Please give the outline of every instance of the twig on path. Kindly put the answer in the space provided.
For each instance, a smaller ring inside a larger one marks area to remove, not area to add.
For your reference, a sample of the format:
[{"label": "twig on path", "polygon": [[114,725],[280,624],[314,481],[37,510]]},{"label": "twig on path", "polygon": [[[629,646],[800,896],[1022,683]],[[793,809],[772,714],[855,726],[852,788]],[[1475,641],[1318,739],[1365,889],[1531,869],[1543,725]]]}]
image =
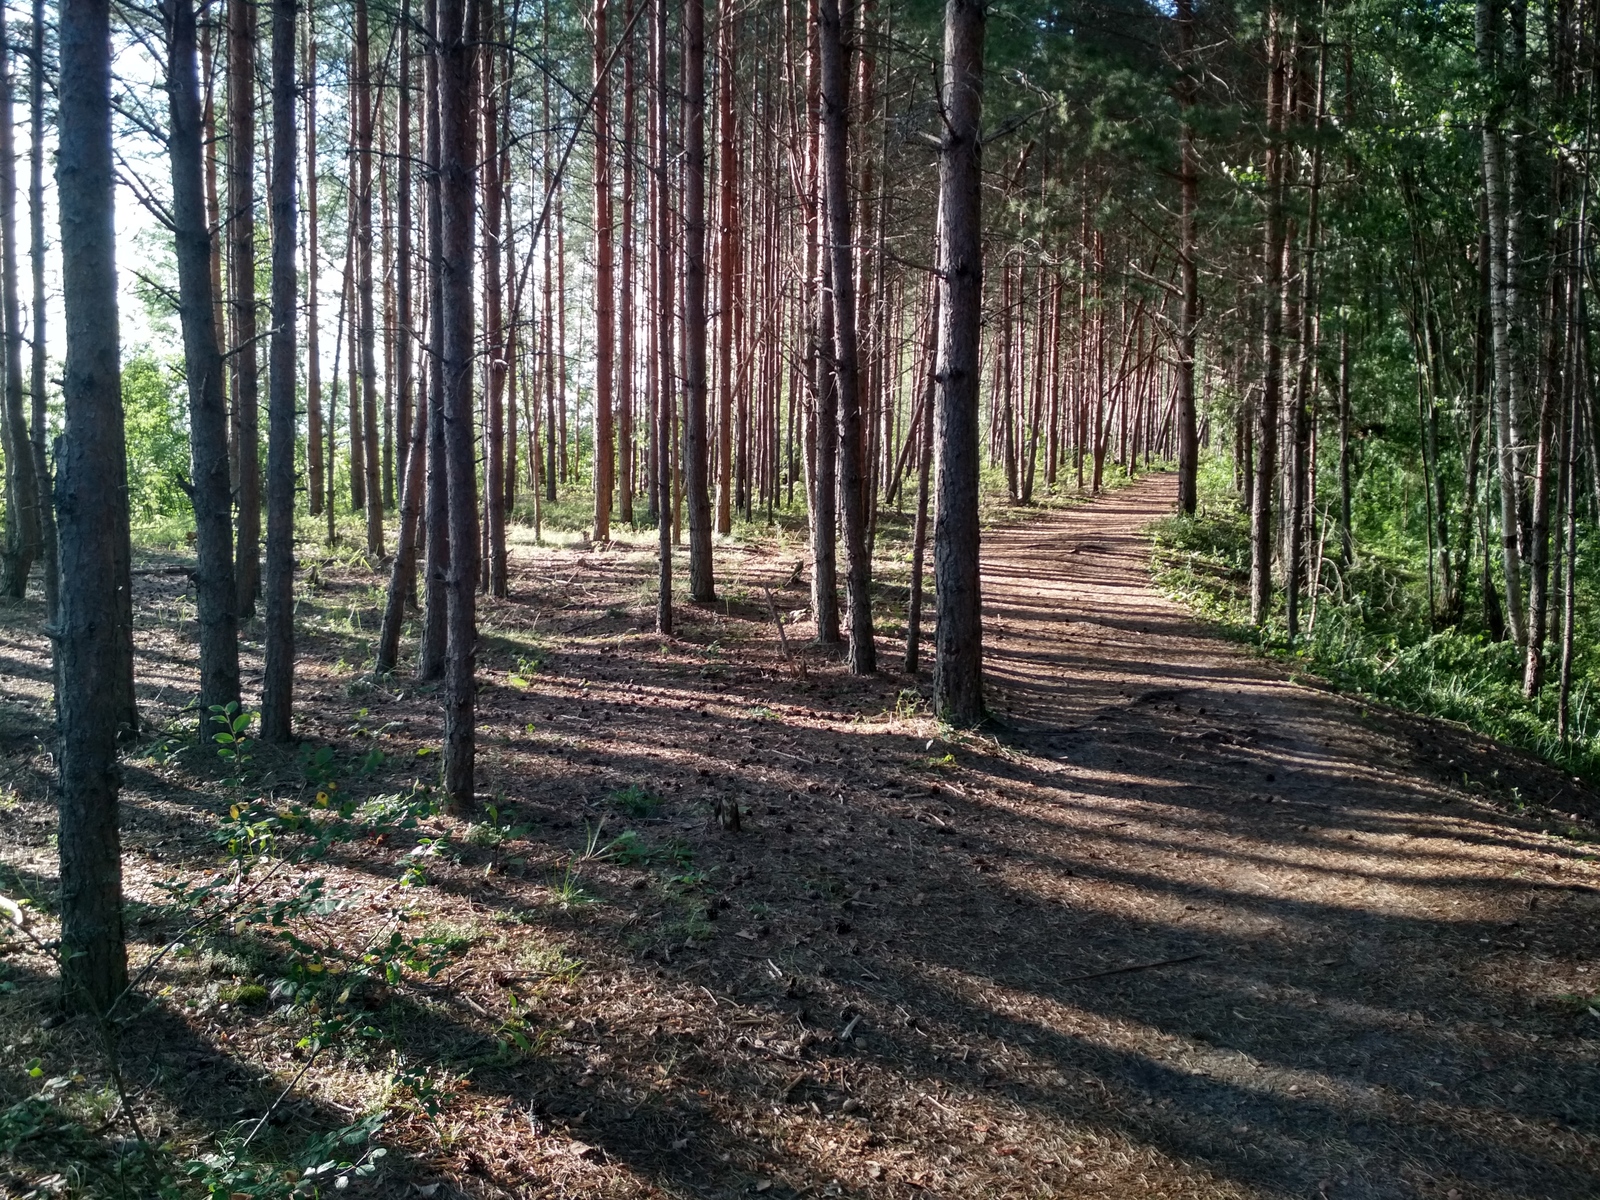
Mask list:
[{"label": "twig on path", "polygon": [[781,647],[786,660],[791,660],[792,656],[790,652],[785,631],[781,620],[777,612],[770,589],[763,584],[763,590],[768,603],[770,613],[779,633]]},{"label": "twig on path", "polygon": [[1058,983],[1073,983],[1093,980],[1105,977],[1131,973],[1194,961],[1204,957],[1201,952],[1188,955],[1145,963],[1129,965],[1063,979]]},{"label": "twig on path", "polygon": [[[779,634],[781,648],[784,657],[791,665],[795,665],[796,661],[791,653],[783,623],[778,613],[770,589],[763,584],[763,590],[767,600],[770,614]],[[803,662],[797,665],[800,677],[805,678],[805,666]]]}]

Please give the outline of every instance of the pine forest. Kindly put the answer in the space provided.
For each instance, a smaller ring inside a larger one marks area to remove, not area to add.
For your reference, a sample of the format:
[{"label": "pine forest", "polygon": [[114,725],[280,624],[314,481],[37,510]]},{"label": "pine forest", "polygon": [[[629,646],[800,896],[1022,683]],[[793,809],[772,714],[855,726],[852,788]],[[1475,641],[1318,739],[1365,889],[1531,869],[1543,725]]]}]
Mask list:
[{"label": "pine forest", "polygon": [[937,1198],[1580,1200],[1600,1194],[1600,318],[1595,311],[1600,5],[1573,0],[0,0],[0,1198]]}]

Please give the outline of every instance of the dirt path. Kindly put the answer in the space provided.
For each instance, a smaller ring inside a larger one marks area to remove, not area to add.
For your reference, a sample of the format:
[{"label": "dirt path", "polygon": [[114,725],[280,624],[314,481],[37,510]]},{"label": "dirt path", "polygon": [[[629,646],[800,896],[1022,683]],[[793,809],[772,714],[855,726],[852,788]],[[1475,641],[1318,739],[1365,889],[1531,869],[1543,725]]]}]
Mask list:
[{"label": "dirt path", "polygon": [[[1285,681],[1282,671],[1208,635],[1150,588],[1141,526],[1170,504],[1171,478],[1153,478],[1069,515],[989,537],[984,558],[993,702],[1012,727],[1000,740],[1016,760],[994,771],[1027,786],[1026,799],[973,813],[1002,865],[990,877],[995,895],[1035,895],[1046,907],[1001,921],[990,940],[953,946],[940,972],[1067,1078],[1056,1097],[1040,1097],[1256,1196],[1593,1196],[1600,1193],[1600,1017],[1559,997],[1600,994],[1600,873],[1584,847],[1511,822],[1462,782],[1516,769],[1478,740],[1425,722],[1376,717],[1352,702]],[[1523,794],[1550,796],[1561,779],[1529,771]],[[1101,970],[1166,960],[1171,965],[1073,982]],[[1194,1176],[1162,1185],[1181,1195],[1203,1190]]]}]

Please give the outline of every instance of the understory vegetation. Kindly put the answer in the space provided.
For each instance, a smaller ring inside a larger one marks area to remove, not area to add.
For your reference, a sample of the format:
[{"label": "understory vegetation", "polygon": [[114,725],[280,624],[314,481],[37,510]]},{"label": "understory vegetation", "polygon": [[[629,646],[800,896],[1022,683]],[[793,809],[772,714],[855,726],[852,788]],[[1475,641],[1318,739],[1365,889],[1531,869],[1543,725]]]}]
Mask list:
[{"label": "understory vegetation", "polygon": [[[1600,724],[1594,711],[1600,665],[1584,648],[1594,645],[1600,574],[1587,530],[1579,542],[1571,722],[1566,738],[1559,736],[1555,692],[1545,689],[1529,700],[1523,692],[1524,651],[1513,642],[1487,633],[1481,590],[1469,591],[1462,622],[1450,626],[1431,619],[1421,514],[1391,502],[1387,492],[1402,492],[1405,480],[1393,463],[1383,463],[1357,491],[1354,526],[1356,556],[1345,564],[1327,538],[1311,553],[1318,572],[1300,637],[1289,639],[1281,592],[1267,620],[1258,626],[1250,619],[1250,515],[1240,503],[1229,460],[1213,456],[1205,461],[1200,478],[1200,503],[1194,516],[1172,515],[1151,524],[1154,581],[1164,591],[1242,640],[1338,687],[1411,712],[1455,721],[1559,765],[1590,784],[1600,782]],[[1420,507],[1420,485],[1413,481],[1411,508]]]}]

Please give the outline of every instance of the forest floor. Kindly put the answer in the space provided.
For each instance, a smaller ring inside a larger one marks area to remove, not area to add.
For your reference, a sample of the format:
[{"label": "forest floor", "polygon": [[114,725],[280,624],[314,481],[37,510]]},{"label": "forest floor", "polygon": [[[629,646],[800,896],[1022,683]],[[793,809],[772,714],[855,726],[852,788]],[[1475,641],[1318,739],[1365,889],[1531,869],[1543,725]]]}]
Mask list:
[{"label": "forest floor", "polygon": [[[268,925],[226,921],[191,936],[164,880],[227,881],[214,831],[240,797],[203,742],[150,739],[129,751],[123,820],[135,966],[177,937],[120,1037],[124,1089],[143,1133],[181,1160],[272,1113],[254,1148],[290,1163],[308,1138],[380,1113],[387,1157],[345,1195],[500,1197],[1575,1197],[1600,1195],[1600,803],[1572,779],[1457,728],[1345,699],[1219,638],[1151,588],[1143,526],[1171,508],[1172,477],[1156,475],[1086,506],[992,529],[985,538],[986,653],[993,724],[965,734],[934,721],[886,637],[881,677],[855,681],[795,623],[784,654],[761,587],[785,614],[806,605],[798,544],[719,549],[719,604],[682,608],[676,640],[653,634],[650,548],[518,550],[512,600],[482,607],[480,773],[493,813],[473,825],[433,813],[409,784],[432,773],[440,719],[435,691],[364,676],[378,580],[352,565],[319,564],[302,601],[301,729],[332,757],[254,749],[248,776],[272,804],[305,803],[330,781],[353,822],[324,855],[269,875],[258,898],[287,897],[315,874],[332,901],[297,925],[299,980],[320,948],[381,945],[394,929],[423,932],[432,967],[297,1006],[283,986],[289,949]],[[91,1030],[51,1015],[52,965],[0,929],[0,1195],[115,1194],[116,1163],[133,1152]],[[0,613],[0,892],[36,898],[35,934],[49,936],[54,864],[42,737],[49,690],[35,604]],[[193,612],[179,577],[139,577],[141,699],[149,717],[176,723],[194,675]],[[359,1009],[358,1031],[311,1055],[297,1040],[333,1010]],[[740,804],[738,832],[710,818],[717,800]]]}]

